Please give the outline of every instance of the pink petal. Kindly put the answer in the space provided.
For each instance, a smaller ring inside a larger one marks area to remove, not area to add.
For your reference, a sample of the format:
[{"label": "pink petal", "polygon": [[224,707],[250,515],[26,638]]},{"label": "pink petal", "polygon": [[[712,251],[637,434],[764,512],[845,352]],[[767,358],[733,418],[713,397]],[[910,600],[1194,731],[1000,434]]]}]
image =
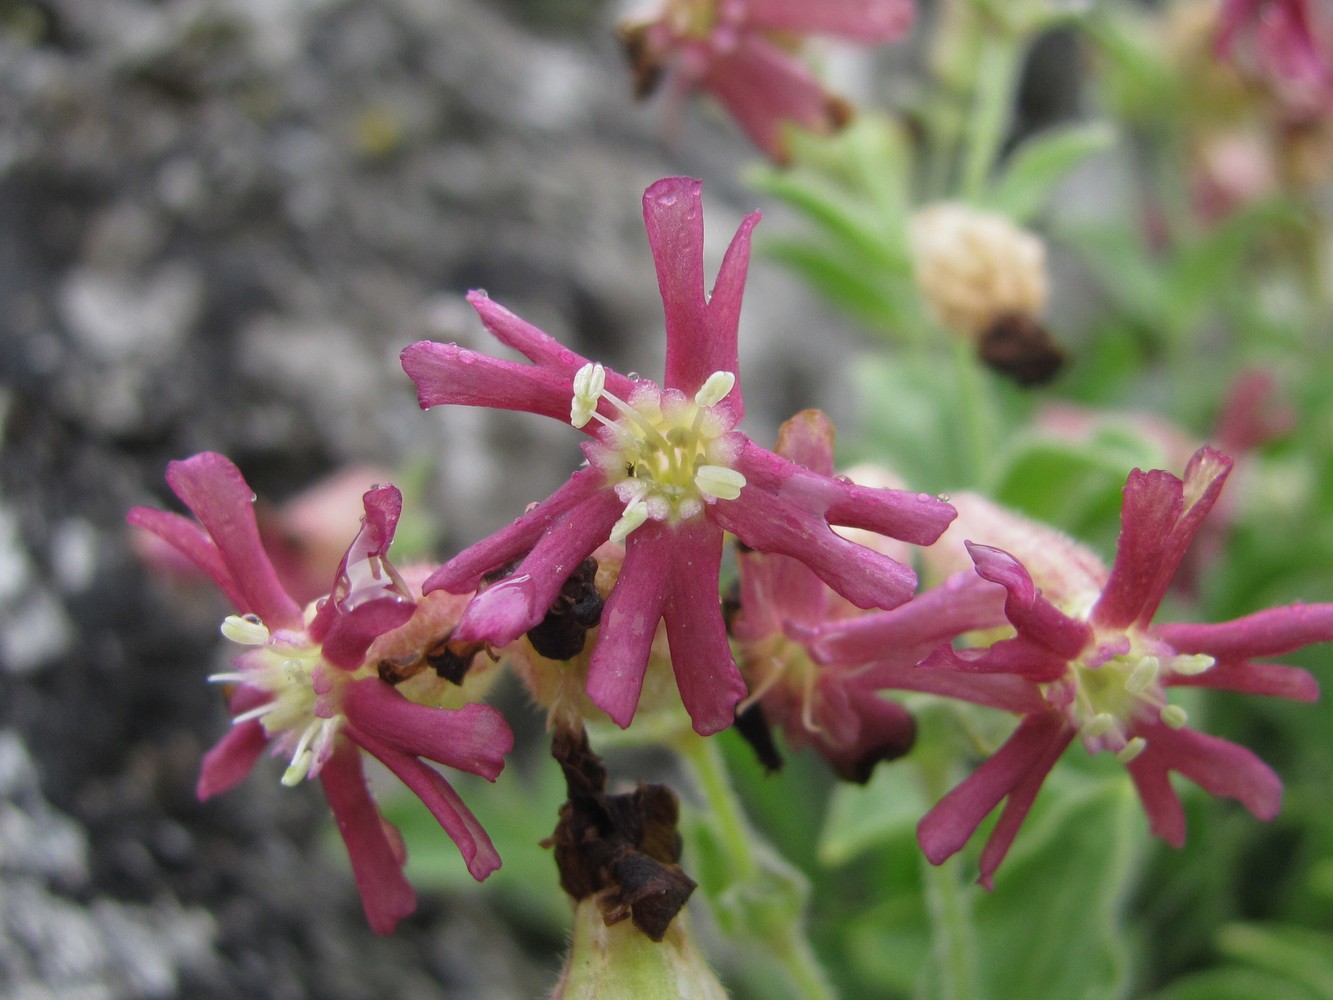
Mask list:
[{"label": "pink petal", "polygon": [[[589,360],[569,349],[546,333],[494,301],[483,291],[470,291],[466,297],[487,328],[498,340],[522,354],[535,364],[571,379],[574,373]],[[635,387],[632,380],[607,368],[606,373],[606,389],[625,400]]]},{"label": "pink petal", "polygon": [[671,659],[682,701],[698,734],[708,736],[728,728],[734,720],[735,706],[746,694],[746,686],[732,656],[719,602],[718,588],[723,538],[720,530],[700,518],[670,528],[672,561],[671,576],[663,611]]},{"label": "pink petal", "polygon": [[356,734],[368,734],[377,741],[407,755],[424,757],[441,764],[494,780],[503,769],[506,755],[513,749],[513,735],[502,715],[489,705],[470,703],[456,710],[429,707],[410,702],[393,687],[377,678],[366,678],[347,684],[342,705]]},{"label": "pink petal", "polygon": [[1002,800],[1036,773],[1035,769],[1049,758],[1054,745],[1067,746],[1073,734],[1062,718],[1052,712],[1026,717],[1004,745],[965,780],[952,790],[924,816],[917,826],[918,841],[931,864],[940,864],[963,847],[983,820]]},{"label": "pink petal", "polygon": [[1135,468],[1126,482],[1116,559],[1107,584],[1090,618],[1094,624],[1119,629],[1134,623],[1148,624],[1156,611],[1202,521],[1216,501],[1232,465],[1232,459],[1206,446],[1190,459],[1183,482],[1160,469],[1145,473]]},{"label": "pink petal", "polygon": [[[237,610],[258,615],[270,629],[299,628],[303,623],[300,609],[283,588],[261,542],[253,507],[254,493],[234,464],[219,453],[206,452],[168,465],[166,479],[175,493],[197,517],[217,548],[235,586],[243,596]],[[201,568],[212,575],[210,566],[201,564]]]},{"label": "pink petal", "polygon": [[1262,696],[1279,697],[1305,702],[1316,702],[1320,693],[1319,684],[1311,674],[1303,669],[1271,663],[1242,661],[1218,663],[1205,672],[1195,675],[1169,674],[1162,682],[1167,686],[1190,686],[1232,691]]},{"label": "pink petal", "polygon": [[594,650],[590,661],[586,689],[587,696],[622,728],[628,727],[636,710],[651,648],[664,607],[672,562],[673,533],[656,522],[648,522],[632,533],[626,541],[626,555],[618,578],[605,604]]},{"label": "pink petal", "polygon": [[785,460],[821,476],[832,478],[834,473],[834,444],[836,432],[832,421],[819,409],[805,409],[781,424],[775,453]]},{"label": "pink petal", "polygon": [[944,670],[975,674],[1011,674],[1035,682],[1048,682],[1060,679],[1070,670],[1067,657],[1052,652],[1045,646],[1022,636],[1015,638],[996,641],[985,649],[957,651],[947,644],[938,647],[922,660],[919,667],[924,671]]},{"label": "pink petal", "polygon": [[1026,569],[1009,552],[966,541],[966,547],[974,562],[978,576],[1005,587],[1008,593],[1005,604],[1005,614],[1021,638],[1037,643],[1067,660],[1076,657],[1093,641],[1093,631],[1087,624],[1064,614],[1037,591]]},{"label": "pink petal", "polygon": [[251,720],[232,727],[215,746],[204,755],[196,788],[197,797],[202,801],[229,790],[234,787],[247,777],[268,743],[268,735],[259,721]]},{"label": "pink petal", "polygon": [[804,563],[835,591],[860,608],[892,608],[910,599],[916,588],[916,576],[907,566],[837,535],[823,519],[752,484],[747,484],[736,501],[721,501],[709,507],[706,513],[709,519],[734,534],[753,549],[790,556]]},{"label": "pink petal", "polygon": [[453,634],[460,641],[485,640],[497,646],[507,645],[541,622],[554,603],[569,575],[608,537],[624,505],[611,490],[601,490],[579,507],[554,520],[531,551],[515,568],[512,574],[479,592],[468,605]]},{"label": "pink petal", "polygon": [[573,392],[571,375],[531,365],[497,359],[455,345],[420,341],[401,351],[402,367],[416,385],[419,403],[422,409],[444,404],[464,405],[523,411],[547,416],[568,423]]},{"label": "pink petal", "polygon": [[196,522],[175,513],[144,507],[134,507],[126,514],[127,523],[150,532],[173,548],[213,580],[237,612],[244,614],[251,611],[250,600],[244,589],[233,577],[220,552],[206,530]]},{"label": "pink petal", "polygon": [[1135,785],[1154,834],[1173,847],[1179,848],[1184,845],[1186,838],[1186,823],[1184,811],[1178,795],[1171,784],[1168,768],[1159,754],[1152,753],[1151,745],[1126,766]]},{"label": "pink petal", "polygon": [[870,613],[827,625],[810,644],[811,653],[822,663],[848,665],[888,662],[911,667],[935,647],[969,631],[992,628],[1005,624],[1003,589],[981,579],[973,572],[955,576],[895,609]]},{"label": "pink petal", "polygon": [[416,904],[415,894],[401,872],[402,858],[385,830],[383,821],[366,785],[358,751],[349,744],[342,744],[320,770],[320,779],[347,851],[369,924],[376,933],[383,935],[391,933],[402,918],[414,911]]},{"label": "pink petal", "polygon": [[1151,756],[1150,760],[1185,776],[1214,796],[1236,799],[1257,818],[1267,821],[1276,816],[1281,805],[1282,784],[1275,772],[1251,751],[1228,741],[1186,728],[1174,729],[1161,723],[1140,723],[1134,733],[1147,739],[1147,747],[1139,758]]},{"label": "pink petal", "polygon": [[738,558],[740,570],[740,611],[730,626],[734,636],[741,642],[754,641],[776,634],[792,635],[802,629],[814,629],[826,620],[830,594],[823,582],[805,565],[792,557],[744,550]]},{"label": "pink petal", "polygon": [[1016,675],[971,673],[953,670],[920,669],[889,661],[881,663],[873,663],[855,675],[854,686],[860,689],[879,691],[916,691],[999,709],[1022,715],[1032,714],[1045,710],[1047,703],[1035,683]]},{"label": "pink petal", "polygon": [[[654,259],[665,313],[667,337],[667,352],[664,388],[677,388],[692,396],[712,373],[725,370],[739,377],[737,337],[740,310],[749,259],[750,233],[759,220],[758,212],[744,218],[724,257],[711,300],[705,298],[701,182],[690,178],[677,177],[660,180],[646,190],[643,200],[643,217]],[[724,402],[738,422],[744,411],[739,382]]]},{"label": "pink petal", "polygon": [[899,490],[871,488],[816,473],[746,440],[735,465],[751,487],[777,494],[784,500],[817,515],[830,524],[863,529],[916,544],[927,545],[936,541],[957,515],[951,506],[930,495]]},{"label": "pink petal", "polygon": [[1265,610],[1227,622],[1212,624],[1162,624],[1154,627],[1151,632],[1181,653],[1203,653],[1221,660],[1239,660],[1284,654],[1315,643],[1333,641],[1333,604],[1298,604]]},{"label": "pink petal", "polygon": [[436,771],[415,757],[379,740],[367,731],[357,729],[349,731],[349,736],[391,770],[425,805],[459,849],[470,873],[476,881],[482,881],[501,864],[499,856],[481,825],[443,777]]},{"label": "pink petal", "polygon": [[485,574],[507,565],[530,551],[552,524],[564,514],[587,502],[604,489],[605,477],[599,469],[587,468],[577,472],[552,495],[502,529],[451,559],[424,582],[423,594],[442,589],[451,593],[462,594],[476,590]]},{"label": "pink petal", "polygon": [[859,41],[884,42],[896,40],[908,32],[914,22],[915,8],[911,0],[749,0],[747,24],[763,29],[785,31],[800,35],[811,34],[831,35]]},{"label": "pink petal", "polygon": [[987,840],[979,861],[979,881],[986,889],[993,889],[994,874],[1010,848],[1046,777],[1074,737],[1073,729],[1066,729],[1062,735],[1050,740],[1044,753],[1031,766],[1029,771],[1009,794],[1000,817]]}]

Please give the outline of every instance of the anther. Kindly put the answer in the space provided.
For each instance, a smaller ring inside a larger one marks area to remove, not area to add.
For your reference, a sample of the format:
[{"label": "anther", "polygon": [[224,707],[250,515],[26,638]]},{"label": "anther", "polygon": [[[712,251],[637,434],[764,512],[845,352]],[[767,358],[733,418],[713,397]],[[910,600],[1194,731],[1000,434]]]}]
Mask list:
[{"label": "anther", "polygon": [[1205,654],[1178,655],[1171,661],[1171,669],[1174,673],[1187,676],[1193,676],[1201,674],[1212,668],[1216,662],[1214,658]]},{"label": "anther", "polygon": [[735,386],[736,380],[736,375],[728,371],[718,371],[710,375],[695,395],[694,400],[696,405],[701,408],[708,408],[714,406],[727,396]]},{"label": "anther", "polygon": [[701,493],[723,500],[734,500],[738,498],[741,490],[746,484],[745,476],[736,470],[722,466],[710,465],[702,465],[696,471],[694,483]]},{"label": "anther", "polygon": [[595,413],[605,385],[605,369],[601,364],[589,363],[580,368],[573,378],[573,396],[570,421],[574,427],[581,428],[589,422]]},{"label": "anther", "polygon": [[1160,719],[1164,724],[1174,729],[1179,729],[1187,723],[1188,719],[1186,710],[1179,705],[1169,704],[1161,708]]},{"label": "anther", "polygon": [[1156,682],[1160,673],[1160,660],[1154,656],[1144,656],[1133,669],[1125,684],[1126,690],[1135,695],[1141,695]]},{"label": "anther", "polygon": [[1138,757],[1147,747],[1147,740],[1141,737],[1135,737],[1127,741],[1122,749],[1116,753],[1116,757],[1119,762],[1123,764],[1128,764]]}]

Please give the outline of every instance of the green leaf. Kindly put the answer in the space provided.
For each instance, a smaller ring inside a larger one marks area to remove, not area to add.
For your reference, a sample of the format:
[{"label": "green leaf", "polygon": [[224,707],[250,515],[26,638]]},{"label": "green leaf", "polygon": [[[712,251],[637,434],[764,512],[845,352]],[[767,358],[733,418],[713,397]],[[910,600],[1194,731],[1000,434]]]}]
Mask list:
[{"label": "green leaf", "polygon": [[845,864],[856,856],[896,838],[910,837],[918,821],[929,807],[911,770],[904,767],[879,767],[865,787],[840,783],[832,794],[818,848],[818,856],[822,864],[833,866]]},{"label": "green leaf", "polygon": [[1059,180],[1091,155],[1111,148],[1117,140],[1116,131],[1107,123],[1099,122],[1050,129],[1030,139],[1017,149],[985,198],[990,207],[1007,215],[1020,224],[1027,222],[1039,211]]},{"label": "green leaf", "polygon": [[1303,985],[1321,1000],[1333,1000],[1333,935],[1300,927],[1269,924],[1237,924],[1226,925],[1218,934],[1218,946],[1223,953],[1285,978],[1290,983]]},{"label": "green leaf", "polygon": [[1266,1000],[1316,1000],[1316,995],[1278,976],[1246,969],[1227,967],[1189,975],[1175,981],[1164,989],[1151,995],[1150,1000],[1255,1000],[1260,997]]}]

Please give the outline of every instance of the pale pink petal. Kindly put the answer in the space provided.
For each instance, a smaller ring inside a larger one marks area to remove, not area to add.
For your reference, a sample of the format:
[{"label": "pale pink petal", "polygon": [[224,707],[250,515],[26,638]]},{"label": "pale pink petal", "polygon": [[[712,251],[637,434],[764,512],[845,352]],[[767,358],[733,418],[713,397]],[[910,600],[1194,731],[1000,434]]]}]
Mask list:
[{"label": "pale pink petal", "polygon": [[373,677],[354,681],[346,686],[342,706],[355,734],[368,734],[376,740],[408,755],[424,757],[441,764],[494,780],[503,769],[506,755],[513,748],[513,735],[502,715],[489,705],[470,703],[456,710],[430,707],[408,701],[391,685]]},{"label": "pale pink petal", "polygon": [[497,359],[455,345],[420,341],[401,351],[402,366],[417,388],[419,405],[425,410],[444,403],[523,411],[547,416],[568,423],[573,392],[571,375],[521,363]]},{"label": "pale pink petal", "polygon": [[401,872],[402,856],[388,836],[384,823],[367,787],[358,751],[348,743],[337,749],[320,770],[320,779],[347,851],[369,924],[376,933],[383,935],[391,933],[402,918],[414,911],[416,904],[415,893]]},{"label": "pale pink petal", "polygon": [[1023,783],[1047,757],[1054,744],[1068,745],[1071,735],[1065,720],[1052,712],[1025,718],[1003,746],[966,779],[952,790],[924,816],[917,826],[918,841],[927,859],[933,864],[939,865],[962,848],[988,814],[1007,796]]},{"label": "pale pink petal", "polygon": [[586,689],[587,696],[622,728],[629,726],[637,707],[649,655],[665,602],[672,562],[672,532],[660,524],[650,521],[633,532],[626,541],[626,553],[619,576],[604,606],[596,644],[590,661]]},{"label": "pale pink petal", "polygon": [[213,541],[236,586],[243,596],[244,607],[238,606],[238,610],[258,615],[270,629],[299,628],[302,623],[301,610],[283,588],[261,542],[253,507],[254,493],[234,464],[218,453],[206,452],[168,465],[166,479],[175,493],[197,517]]},{"label": "pale pink petal", "polygon": [[803,563],[789,556],[746,550],[739,555],[740,579],[740,609],[730,628],[739,641],[755,641],[774,634],[793,634],[803,629],[813,629],[825,621],[831,596],[823,582]]},{"label": "pale pink petal", "polygon": [[1239,660],[1284,654],[1315,643],[1333,641],[1333,603],[1298,604],[1265,610],[1224,623],[1208,624],[1167,623],[1154,626],[1151,633],[1182,653],[1203,653],[1221,660]]},{"label": "pale pink petal", "polygon": [[672,562],[670,585],[662,608],[671,658],[682,701],[698,734],[708,736],[728,728],[733,723],[735,705],[746,695],[746,686],[731,654],[717,591],[722,549],[722,532],[701,518],[670,529]]},{"label": "pale pink petal", "polygon": [[398,750],[363,730],[349,730],[349,736],[391,770],[426,806],[458,848],[472,877],[481,882],[501,864],[499,856],[484,829],[441,775],[416,757]]},{"label": "pale pink petal", "polygon": [[747,25],[758,28],[791,32],[800,35],[810,34],[831,35],[858,41],[883,42],[896,40],[908,32],[914,22],[915,6],[912,0],[749,0],[747,7]]},{"label": "pale pink petal", "polygon": [[693,345],[692,354],[686,346],[674,352],[668,347],[668,380],[673,370],[673,363],[682,386],[697,378],[700,384],[716,371],[726,371],[736,375],[736,384],[720,405],[730,409],[733,422],[739,422],[745,413],[738,355],[738,332],[744,287],[747,277],[752,231],[762,217],[758,211],[744,217],[724,256],[705,311],[703,337]]},{"label": "pale pink petal", "polygon": [[599,469],[587,468],[577,472],[552,495],[499,531],[470,547],[447,562],[428,578],[423,585],[423,594],[442,589],[455,594],[469,593],[477,589],[484,575],[511,563],[531,550],[554,522],[568,512],[582,506],[604,489],[605,476]]},{"label": "pale pink petal", "polygon": [[1039,688],[1035,683],[1016,675],[972,673],[954,670],[919,669],[915,666],[907,666],[891,661],[873,664],[856,673],[853,682],[855,687],[869,691],[916,691],[995,708],[1021,715],[1041,712],[1048,706]]},{"label": "pale pink petal", "polygon": [[1070,669],[1068,657],[1052,652],[1044,645],[1021,636],[1016,638],[996,641],[984,649],[959,651],[947,644],[939,646],[920,662],[921,671],[955,671],[972,674],[1011,674],[1035,682],[1047,682],[1057,680],[1066,675]]},{"label": "pale pink petal", "polygon": [[1094,624],[1115,628],[1148,623],[1156,611],[1202,521],[1218,497],[1233,463],[1231,459],[1206,446],[1191,458],[1183,481],[1162,470],[1131,472],[1125,485],[1120,534],[1115,562],[1107,584],[1090,618]]},{"label": "pale pink petal", "polygon": [[781,126],[788,123],[816,132],[830,132],[836,124],[829,95],[814,74],[798,59],[782,51],[766,38],[754,33],[742,33],[733,49],[712,58],[699,85],[714,95],[727,109],[754,144],[775,160],[786,159]]}]

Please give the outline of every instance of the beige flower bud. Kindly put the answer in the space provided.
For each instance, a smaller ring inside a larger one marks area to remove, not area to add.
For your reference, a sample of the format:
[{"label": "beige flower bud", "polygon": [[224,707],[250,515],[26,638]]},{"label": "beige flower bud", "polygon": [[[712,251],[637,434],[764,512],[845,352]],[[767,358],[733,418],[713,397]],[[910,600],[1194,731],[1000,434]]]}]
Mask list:
[{"label": "beige flower bud", "polygon": [[909,236],[915,263],[915,279],[935,320],[947,328],[976,340],[1006,317],[1038,318],[1045,309],[1047,294],[1044,243],[1033,234],[1017,227],[1005,217],[958,203],[937,203],[920,210],[911,218]]}]

